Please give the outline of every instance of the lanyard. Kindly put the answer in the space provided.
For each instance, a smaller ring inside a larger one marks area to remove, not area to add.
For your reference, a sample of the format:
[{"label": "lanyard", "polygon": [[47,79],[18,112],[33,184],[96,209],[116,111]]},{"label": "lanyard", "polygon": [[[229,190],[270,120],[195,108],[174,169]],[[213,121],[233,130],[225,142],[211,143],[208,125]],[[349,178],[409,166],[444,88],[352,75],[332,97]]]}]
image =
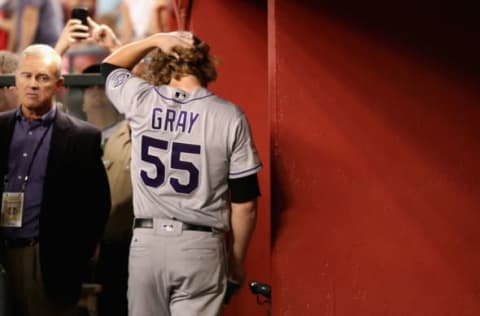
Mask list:
[{"label": "lanyard", "polygon": [[[33,154],[28,166],[26,175],[24,178],[24,182],[22,185],[22,192],[24,192],[26,187],[27,182],[28,182],[33,163],[44,140],[53,122],[50,122],[50,123],[46,129],[43,133],[41,137],[34,150]],[[8,180],[8,171],[4,178],[4,188],[8,187],[7,186]]]}]

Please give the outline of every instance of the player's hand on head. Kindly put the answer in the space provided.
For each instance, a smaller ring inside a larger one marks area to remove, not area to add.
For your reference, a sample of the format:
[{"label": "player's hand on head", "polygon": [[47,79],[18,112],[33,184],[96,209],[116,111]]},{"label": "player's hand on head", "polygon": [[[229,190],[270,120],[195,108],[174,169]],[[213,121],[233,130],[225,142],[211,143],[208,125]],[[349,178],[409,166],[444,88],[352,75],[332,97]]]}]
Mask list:
[{"label": "player's hand on head", "polygon": [[169,53],[172,48],[176,46],[180,46],[182,47],[189,48],[193,47],[194,39],[193,33],[186,31],[174,31],[176,32],[163,33],[159,33],[161,37],[158,47],[165,53]]},{"label": "player's hand on head", "polygon": [[173,36],[183,40],[189,41],[191,40],[192,45],[194,36],[192,32],[188,31],[174,31],[172,32],[165,33],[171,36]]}]

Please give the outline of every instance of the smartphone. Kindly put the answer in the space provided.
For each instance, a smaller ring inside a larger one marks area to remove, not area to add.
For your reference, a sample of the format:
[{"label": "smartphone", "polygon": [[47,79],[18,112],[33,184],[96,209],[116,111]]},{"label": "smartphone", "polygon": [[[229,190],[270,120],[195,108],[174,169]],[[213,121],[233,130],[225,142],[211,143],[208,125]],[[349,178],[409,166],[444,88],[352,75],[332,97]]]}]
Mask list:
[{"label": "smartphone", "polygon": [[76,7],[72,9],[71,14],[71,18],[81,20],[82,24],[88,26],[87,18],[88,16],[88,9],[86,8],[80,7]]},{"label": "smartphone", "polygon": [[[71,19],[76,19],[81,20],[81,23],[86,26],[88,26],[87,18],[88,14],[88,9],[81,7],[76,7],[72,9],[71,14]],[[73,37],[78,40],[82,40],[84,38],[76,36],[77,37]]]}]

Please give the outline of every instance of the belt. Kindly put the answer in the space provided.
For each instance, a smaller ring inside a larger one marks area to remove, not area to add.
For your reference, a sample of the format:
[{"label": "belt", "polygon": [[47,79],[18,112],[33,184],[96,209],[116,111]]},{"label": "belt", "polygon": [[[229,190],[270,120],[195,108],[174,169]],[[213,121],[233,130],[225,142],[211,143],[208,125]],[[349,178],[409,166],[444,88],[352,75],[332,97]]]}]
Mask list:
[{"label": "belt", "polygon": [[4,239],[4,244],[6,248],[22,248],[35,246],[38,242],[38,238],[20,238],[16,239]]},{"label": "belt", "polygon": [[[154,226],[154,222],[153,218],[135,218],[134,221],[134,228],[147,228],[152,229]],[[182,223],[182,226],[183,230],[198,231],[211,232],[215,232],[218,231],[214,228],[206,226],[196,225],[186,223]]]}]

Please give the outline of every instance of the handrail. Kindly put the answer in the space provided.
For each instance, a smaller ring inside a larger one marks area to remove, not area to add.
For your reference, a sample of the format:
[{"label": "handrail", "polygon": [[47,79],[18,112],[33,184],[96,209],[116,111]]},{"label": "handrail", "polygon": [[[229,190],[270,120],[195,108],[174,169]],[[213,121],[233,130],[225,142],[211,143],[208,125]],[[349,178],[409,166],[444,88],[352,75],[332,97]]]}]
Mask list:
[{"label": "handrail", "polygon": [[[64,87],[71,88],[79,88],[92,86],[105,85],[105,79],[101,74],[90,73],[86,74],[63,74],[64,82]],[[2,87],[15,86],[15,76],[10,74],[8,75],[0,75],[0,88]]]}]

